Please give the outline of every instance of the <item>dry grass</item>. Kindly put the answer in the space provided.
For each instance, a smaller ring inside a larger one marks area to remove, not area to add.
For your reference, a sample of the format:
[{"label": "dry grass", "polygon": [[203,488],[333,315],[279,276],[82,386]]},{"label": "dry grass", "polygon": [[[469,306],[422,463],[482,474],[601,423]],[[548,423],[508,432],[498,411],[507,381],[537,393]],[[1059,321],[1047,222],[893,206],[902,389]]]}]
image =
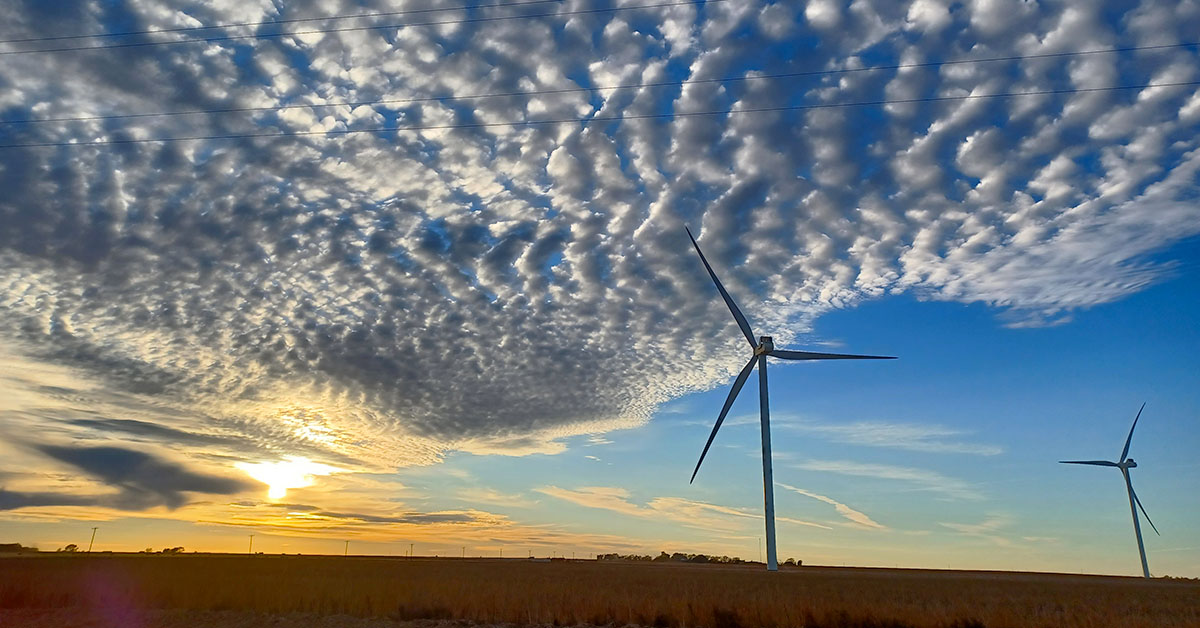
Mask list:
[{"label": "dry grass", "polygon": [[755,566],[736,566],[578,562],[531,563],[527,561],[202,555],[154,556],[78,555],[0,557],[0,609],[7,609],[10,618],[23,609],[76,609],[123,626],[135,614],[146,611],[244,612],[273,614],[344,615],[366,618],[462,620],[489,624],[695,626],[718,628],[777,626],[888,628],[1049,626],[1067,628],[1163,628],[1200,626],[1200,582],[1063,575],[803,567],[770,574]]}]

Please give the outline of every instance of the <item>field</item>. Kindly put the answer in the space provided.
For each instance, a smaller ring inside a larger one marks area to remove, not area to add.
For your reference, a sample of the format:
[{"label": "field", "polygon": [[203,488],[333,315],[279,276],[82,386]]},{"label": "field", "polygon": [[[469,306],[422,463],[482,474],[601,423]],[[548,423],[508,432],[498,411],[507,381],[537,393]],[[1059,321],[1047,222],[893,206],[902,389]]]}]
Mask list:
[{"label": "field", "polygon": [[110,627],[195,626],[222,628],[287,625],[362,628],[411,624],[434,626],[463,624],[701,626],[716,628],[780,626],[884,628],[997,627],[1163,628],[1200,626],[1200,581],[1043,574],[805,567],[768,574],[761,567],[580,561],[472,560],[368,557],[78,554],[0,557],[0,626]]}]

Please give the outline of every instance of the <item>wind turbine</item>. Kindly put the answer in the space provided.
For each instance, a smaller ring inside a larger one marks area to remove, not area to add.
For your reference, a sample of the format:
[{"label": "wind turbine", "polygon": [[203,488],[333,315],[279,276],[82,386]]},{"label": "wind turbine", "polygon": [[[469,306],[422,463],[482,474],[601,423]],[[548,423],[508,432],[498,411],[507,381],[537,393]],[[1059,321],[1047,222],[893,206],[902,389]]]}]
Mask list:
[{"label": "wind turbine", "polygon": [[1132,486],[1130,478],[1129,470],[1138,466],[1133,459],[1128,457],[1132,436],[1138,420],[1146,403],[1143,403],[1135,418],[1118,462],[1100,460],[1078,461],[1058,461],[1064,464],[1074,464],[1113,467],[1119,468],[1124,478],[1128,494],[1133,521],[1144,577],[1150,578],[1137,510],[1140,509],[1156,534],[1160,534],[1143,507]]},{"label": "wind turbine", "polygon": [[736,378],[700,457],[689,483],[693,482],[704,459],[717,433],[734,401],[756,364],[759,370],[760,413],[767,551],[767,569],[775,572],[778,568],[776,546],[770,435],[769,424],[769,409],[766,361],[767,356],[788,360],[882,359],[896,359],[889,356],[868,356],[783,350],[775,349],[771,336],[763,336],[756,340],[749,324],[719,280],[703,254],[690,230],[684,227],[706,269],[745,337],[754,351],[752,356]]}]

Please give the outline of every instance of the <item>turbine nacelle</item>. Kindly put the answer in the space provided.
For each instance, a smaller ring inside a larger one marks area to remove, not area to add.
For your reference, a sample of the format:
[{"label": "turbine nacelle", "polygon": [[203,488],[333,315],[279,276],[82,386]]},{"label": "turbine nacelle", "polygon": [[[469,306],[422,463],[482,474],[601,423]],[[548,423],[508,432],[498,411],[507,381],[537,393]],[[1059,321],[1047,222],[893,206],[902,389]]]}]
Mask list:
[{"label": "turbine nacelle", "polygon": [[759,343],[754,349],[754,355],[756,356],[768,354],[774,350],[773,338],[769,336],[761,336]]},{"label": "turbine nacelle", "polygon": [[1127,469],[1134,468],[1138,466],[1136,462],[1132,458],[1128,458],[1121,466]]}]

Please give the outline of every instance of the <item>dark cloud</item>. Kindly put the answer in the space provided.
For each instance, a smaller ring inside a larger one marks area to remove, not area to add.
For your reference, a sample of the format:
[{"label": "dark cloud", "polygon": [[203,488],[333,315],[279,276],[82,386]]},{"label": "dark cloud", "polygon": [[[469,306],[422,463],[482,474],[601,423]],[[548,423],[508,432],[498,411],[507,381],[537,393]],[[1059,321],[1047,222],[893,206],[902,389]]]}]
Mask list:
[{"label": "dark cloud", "polygon": [[471,523],[489,520],[470,513],[408,513],[397,516],[382,516],[357,513],[321,512],[325,516],[340,519],[351,519],[370,523],[436,524],[447,523]]},{"label": "dark cloud", "polygon": [[303,513],[306,518],[319,517],[345,523],[412,524],[416,525],[447,524],[497,523],[497,517],[488,513],[472,511],[468,512],[435,512],[431,513],[413,512],[386,515],[331,511],[325,510],[313,505],[288,503],[245,501],[238,501],[230,505],[250,509],[265,508],[287,513]]},{"label": "dark cloud", "polygon": [[50,506],[91,506],[102,505],[107,498],[96,496],[86,496],[63,493],[39,492],[16,492],[0,488],[0,510],[12,510],[29,507]]},{"label": "dark cloud", "polygon": [[207,445],[237,445],[240,440],[230,437],[198,434],[168,427],[155,423],[126,419],[109,419],[105,418],[91,419],[82,418],[65,421],[72,425],[107,433],[117,433],[167,443],[202,446]]},{"label": "dark cloud", "polygon": [[86,447],[39,444],[33,448],[54,460],[73,466],[93,478],[121,490],[121,494],[111,500],[115,507],[133,510],[142,510],[159,505],[174,509],[187,502],[186,493],[197,493],[227,495],[253,488],[247,481],[193,472],[176,463],[161,459],[145,453],[117,447]]}]

